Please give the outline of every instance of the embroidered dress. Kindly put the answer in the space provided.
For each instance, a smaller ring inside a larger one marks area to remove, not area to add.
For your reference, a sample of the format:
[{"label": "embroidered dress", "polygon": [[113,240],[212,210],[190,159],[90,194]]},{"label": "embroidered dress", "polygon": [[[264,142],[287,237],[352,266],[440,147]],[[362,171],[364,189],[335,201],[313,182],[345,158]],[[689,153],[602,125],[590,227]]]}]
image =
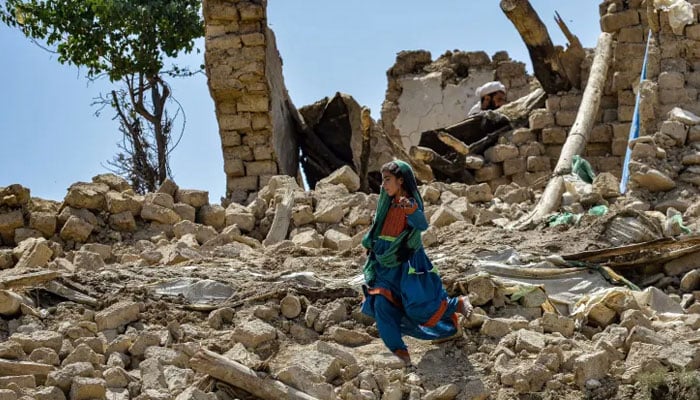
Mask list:
[{"label": "embroidered dress", "polygon": [[[365,299],[362,305],[362,312],[374,318],[382,339],[389,350],[399,355],[408,352],[402,334],[425,340],[435,340],[447,338],[457,333],[457,314],[460,298],[448,298],[438,273],[427,256],[420,240],[420,233],[429,227],[423,212],[422,200],[416,189],[413,189],[412,207],[404,208],[400,206],[397,199],[389,199],[387,194],[382,190],[374,224],[363,243],[370,250],[365,272],[367,286],[363,287]],[[417,188],[409,166],[400,164],[405,180],[409,180],[403,166],[407,166],[414,188]]]}]

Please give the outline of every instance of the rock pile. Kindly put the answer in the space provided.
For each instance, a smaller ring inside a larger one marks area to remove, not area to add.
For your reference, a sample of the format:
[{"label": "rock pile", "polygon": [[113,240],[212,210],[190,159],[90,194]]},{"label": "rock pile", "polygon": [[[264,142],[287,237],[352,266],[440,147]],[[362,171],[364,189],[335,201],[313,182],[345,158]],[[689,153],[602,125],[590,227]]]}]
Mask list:
[{"label": "rock pile", "polygon": [[[350,282],[359,273],[364,254],[358,243],[371,222],[378,196],[358,193],[359,179],[348,167],[322,180],[313,191],[305,191],[291,177],[273,176],[250,204],[209,204],[208,193],[196,190],[180,189],[170,180],[158,192],[141,196],[133,194],[124,181],[110,174],[71,186],[62,204],[30,197],[30,191],[19,184],[0,189],[0,231],[4,247],[0,249],[3,304],[16,304],[12,309],[0,307],[0,395],[9,399],[181,399],[251,398],[257,378],[319,399],[497,399],[543,390],[558,393],[559,398],[643,392],[639,382],[651,373],[695,370],[699,367],[700,289],[696,254],[667,261],[653,280],[646,275],[647,284],[664,288],[635,292],[620,289],[582,300],[571,315],[557,315],[543,289],[529,290],[516,298],[513,287],[468,266],[481,246],[498,247],[510,242],[527,250],[530,237],[548,233],[532,231],[508,239],[510,234],[499,228],[529,212],[537,196],[532,189],[512,183],[493,192],[488,184],[444,184],[439,182],[420,186],[431,228],[423,235],[435,264],[442,270],[449,292],[469,295],[477,308],[474,316],[465,322],[465,338],[438,345],[409,340],[417,368],[408,370],[383,347],[372,321],[359,314],[360,295]],[[581,240],[580,235],[605,219],[582,220],[581,227],[547,230],[553,236],[572,234],[580,242],[600,242],[604,235]],[[607,200],[612,212],[625,201],[609,195],[610,184],[591,184],[591,192]],[[243,383],[217,374],[222,365],[245,372]],[[230,289],[216,298],[215,290],[193,288],[212,279]],[[29,277],[47,273],[59,273],[43,282],[24,283]],[[698,220],[688,213],[685,223],[694,227]],[[207,296],[218,301],[202,304]]]}]

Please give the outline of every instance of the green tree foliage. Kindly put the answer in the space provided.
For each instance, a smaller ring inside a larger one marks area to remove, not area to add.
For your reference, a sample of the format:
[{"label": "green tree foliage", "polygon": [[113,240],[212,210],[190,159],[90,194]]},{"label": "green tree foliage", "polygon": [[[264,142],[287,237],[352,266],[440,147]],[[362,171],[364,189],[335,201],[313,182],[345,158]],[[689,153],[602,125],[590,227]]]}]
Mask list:
[{"label": "green tree foliage", "polygon": [[179,113],[167,114],[166,106],[173,103],[169,86],[163,77],[187,76],[190,72],[175,65],[166,70],[165,64],[168,59],[177,57],[180,52],[189,53],[194,49],[194,40],[203,35],[203,22],[200,12],[201,0],[6,0],[4,8],[0,9],[0,19],[8,25],[19,29],[30,39],[42,42],[58,54],[58,61],[86,69],[87,76],[92,80],[106,75],[118,87],[107,96],[100,97],[98,102],[114,108],[124,139],[120,146],[121,152],[109,163],[129,179],[138,191],[152,190],[169,175],[168,156],[178,141],[171,138],[174,117]]}]

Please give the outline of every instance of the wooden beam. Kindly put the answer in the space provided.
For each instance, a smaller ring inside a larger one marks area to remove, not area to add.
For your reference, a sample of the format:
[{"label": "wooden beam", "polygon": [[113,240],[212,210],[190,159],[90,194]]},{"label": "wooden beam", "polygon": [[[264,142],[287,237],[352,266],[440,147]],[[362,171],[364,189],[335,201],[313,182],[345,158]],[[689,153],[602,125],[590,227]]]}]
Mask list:
[{"label": "wooden beam", "polygon": [[446,132],[440,131],[437,135],[438,139],[442,142],[449,146],[453,149],[458,153],[462,155],[466,155],[469,154],[470,150],[469,146],[465,144],[465,143]]},{"label": "wooden beam", "polygon": [[269,246],[280,242],[286,239],[292,216],[292,209],[294,205],[294,195],[292,190],[287,190],[284,195],[281,202],[276,205],[275,214],[271,227],[263,243],[264,246]]},{"label": "wooden beam", "polygon": [[41,284],[45,282],[53,280],[64,275],[63,273],[58,271],[42,271],[38,272],[4,277],[0,278],[0,289],[19,288]]},{"label": "wooden beam", "polygon": [[583,95],[582,102],[573,125],[566,140],[552,177],[548,183],[543,194],[534,210],[522,220],[517,221],[511,226],[520,229],[526,229],[538,223],[559,206],[561,197],[565,190],[563,176],[570,173],[573,156],[582,153],[588,140],[592,128],[596,118],[603,93],[612,56],[612,35],[604,32],[599,37],[590,74]]},{"label": "wooden beam", "polygon": [[253,370],[237,362],[205,349],[200,349],[190,360],[190,365],[192,369],[198,372],[210,375],[214,378],[241,389],[245,390],[253,395],[265,400],[318,400],[317,398],[304,393],[268,376],[261,377]]},{"label": "wooden beam", "polygon": [[546,27],[528,0],[501,0],[500,5],[502,10],[515,27],[526,45],[532,62],[535,75],[547,94],[555,94],[560,91],[568,91],[571,87],[571,83],[566,76],[560,64],[558,54],[551,40]]}]

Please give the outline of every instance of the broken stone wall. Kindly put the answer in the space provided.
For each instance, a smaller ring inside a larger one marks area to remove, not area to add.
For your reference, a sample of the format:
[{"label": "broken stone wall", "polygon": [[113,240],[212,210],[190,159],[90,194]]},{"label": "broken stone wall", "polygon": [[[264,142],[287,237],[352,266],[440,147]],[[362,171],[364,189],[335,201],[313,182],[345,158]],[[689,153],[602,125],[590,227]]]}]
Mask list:
[{"label": "broken stone wall", "polygon": [[215,103],[224,160],[224,168],[226,175],[226,198],[238,202],[245,202],[249,195],[265,186],[272,175],[282,174],[296,176],[298,155],[292,117],[296,111],[287,94],[282,75],[282,62],[276,47],[273,33],[267,27],[266,0],[241,1],[205,0],[203,4],[206,31],[205,50],[205,61],[211,95]]},{"label": "broken stone wall", "polygon": [[402,144],[407,149],[419,143],[421,132],[444,127],[464,120],[472,106],[479,100],[475,98],[475,89],[488,81],[499,80],[508,88],[508,99],[512,101],[528,93],[531,77],[526,74],[524,63],[512,61],[506,52],[495,53],[492,60],[484,51],[473,52],[449,51],[433,62],[430,52],[424,50],[399,52],[396,62],[387,72],[388,86],[381,113],[384,131],[396,142]]},{"label": "broken stone wall", "polygon": [[[677,107],[700,116],[700,105],[698,94],[700,85],[700,29],[698,19],[700,4],[697,0],[685,3],[693,6],[688,24],[675,24],[667,11],[655,9],[650,1],[633,1],[625,2],[608,0],[600,3],[601,29],[614,35],[615,45],[612,75],[606,89],[607,105],[617,103],[617,121],[602,121],[612,128],[612,145],[610,151],[613,157],[623,158],[625,154],[630,127],[633,117],[637,92],[641,90],[640,111],[640,138],[631,144],[632,148],[630,167],[631,188],[654,192],[667,192],[666,197],[671,198],[688,197],[683,192],[697,193],[697,188],[700,184],[700,131],[697,118],[670,111]],[[652,31],[645,81],[639,84],[648,31]],[[664,203],[664,196],[657,196],[657,204]],[[682,210],[685,206],[676,201],[676,206]],[[673,191],[676,187],[682,189],[680,194]],[[619,175],[620,168],[613,172]]]}]

